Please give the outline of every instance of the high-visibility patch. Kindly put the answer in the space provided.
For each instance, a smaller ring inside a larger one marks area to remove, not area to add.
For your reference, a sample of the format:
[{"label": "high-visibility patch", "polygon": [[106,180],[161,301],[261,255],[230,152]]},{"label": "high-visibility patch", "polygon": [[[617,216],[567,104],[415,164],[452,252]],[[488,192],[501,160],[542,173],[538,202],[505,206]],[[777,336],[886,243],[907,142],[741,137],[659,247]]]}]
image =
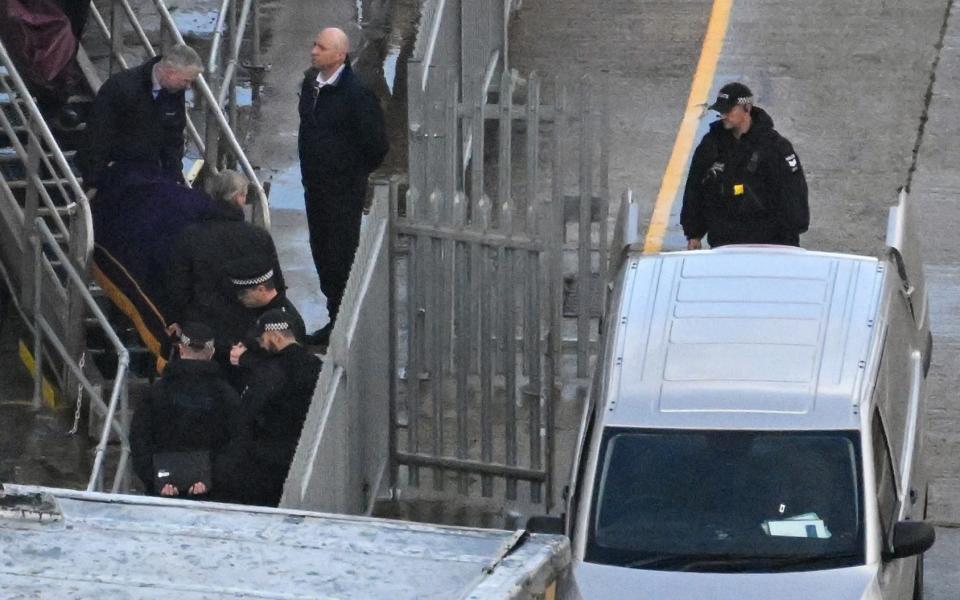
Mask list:
[{"label": "high-visibility patch", "polygon": [[788,166],[791,170],[791,172],[796,172],[799,167],[799,162],[795,154],[791,154],[787,156],[786,155],[785,160]]},{"label": "high-visibility patch", "polygon": [[734,184],[733,189],[733,194],[736,196],[743,195],[744,191],[744,185],[742,184]]}]

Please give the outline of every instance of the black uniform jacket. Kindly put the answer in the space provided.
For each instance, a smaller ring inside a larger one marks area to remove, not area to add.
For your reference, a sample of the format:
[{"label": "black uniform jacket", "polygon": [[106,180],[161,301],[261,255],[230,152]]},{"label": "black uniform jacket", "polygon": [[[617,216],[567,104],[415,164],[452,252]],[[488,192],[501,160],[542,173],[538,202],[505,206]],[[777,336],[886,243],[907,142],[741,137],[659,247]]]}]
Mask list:
[{"label": "black uniform jacket", "polygon": [[799,236],[809,225],[807,186],[803,169],[791,143],[773,128],[773,121],[763,109],[752,107],[752,127],[739,140],[718,121],[713,123],[694,153],[684,193],[681,221],[685,237],[698,239],[705,236],[712,247],[735,243],[758,243],[799,245]]},{"label": "black uniform jacket", "polygon": [[153,384],[135,412],[131,426],[130,439],[134,470],[148,488],[152,487],[152,461],[154,453],[204,450],[215,452],[223,448],[238,429],[237,412],[239,408],[238,393],[222,378],[218,363],[201,360],[177,360],[168,364],[161,379]]},{"label": "black uniform jacket", "polygon": [[296,448],[322,365],[321,360],[299,344],[291,344],[279,352],[269,354],[248,373],[247,383],[241,397],[243,420],[242,436],[248,441],[256,463],[266,467],[277,467],[285,475]]},{"label": "black uniform jacket", "polygon": [[335,192],[344,189],[356,189],[358,179],[365,182],[367,175],[381,165],[389,147],[385,130],[383,114],[377,98],[355,74],[347,61],[336,82],[316,90],[315,86],[318,70],[314,68],[306,70],[302,84],[299,102],[300,121],[298,147],[302,174],[305,182]]},{"label": "black uniform jacket", "polygon": [[183,91],[172,94],[162,90],[157,99],[153,98],[152,69],[161,57],[156,57],[140,65],[115,74],[106,81],[97,93],[85,143],[77,159],[85,184],[93,186],[110,161],[144,163],[159,166],[178,180],[182,179],[182,159],[184,152],[184,128],[186,124],[185,95]]},{"label": "black uniform jacket", "polygon": [[270,256],[274,266],[274,283],[281,293],[285,288],[274,242],[268,231],[245,221],[242,209],[234,204],[222,201],[203,214],[200,221],[187,227],[175,242],[168,278],[172,312],[168,317],[168,322],[183,323],[189,321],[203,322],[215,331],[218,352],[229,352],[230,345],[238,341],[255,320],[259,313],[243,306],[237,299],[236,290],[225,274],[224,265],[231,260],[250,255]]}]

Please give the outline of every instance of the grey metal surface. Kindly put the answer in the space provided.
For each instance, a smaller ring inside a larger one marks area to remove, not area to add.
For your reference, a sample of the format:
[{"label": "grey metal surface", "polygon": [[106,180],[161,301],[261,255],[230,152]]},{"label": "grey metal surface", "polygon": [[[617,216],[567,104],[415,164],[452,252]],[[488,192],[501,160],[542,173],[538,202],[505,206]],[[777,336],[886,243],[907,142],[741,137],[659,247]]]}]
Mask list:
[{"label": "grey metal surface", "polygon": [[860,419],[854,407],[862,385],[861,361],[867,361],[884,273],[876,259],[775,248],[730,248],[710,251],[675,253],[629,260],[610,368],[605,424],[662,427],[782,427],[789,423],[809,429],[857,428]]},{"label": "grey metal surface", "polygon": [[351,514],[370,514],[386,475],[389,447],[390,346],[387,342],[390,336],[389,221],[390,193],[396,194],[396,186],[380,181],[375,189],[371,212],[364,220],[359,245],[343,298],[342,309],[332,333],[324,363],[285,486],[281,506]]},{"label": "grey metal surface", "polygon": [[11,497],[2,498],[5,509],[0,516],[0,580],[5,598],[45,597],[56,598],[157,598],[170,593],[182,598],[423,599],[479,598],[530,598],[563,573],[569,565],[569,542],[558,536],[515,537],[513,532],[441,527],[314,513],[118,495],[96,494],[6,485],[3,494],[46,494],[46,501],[11,510]]}]

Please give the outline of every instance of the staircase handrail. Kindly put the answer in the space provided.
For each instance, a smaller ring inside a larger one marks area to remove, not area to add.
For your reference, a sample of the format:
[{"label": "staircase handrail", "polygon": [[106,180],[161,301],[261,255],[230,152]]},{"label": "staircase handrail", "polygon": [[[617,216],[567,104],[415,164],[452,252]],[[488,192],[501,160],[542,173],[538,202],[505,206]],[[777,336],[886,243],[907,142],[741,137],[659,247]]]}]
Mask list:
[{"label": "staircase handrail", "polygon": [[[0,60],[29,114],[29,125],[26,129],[29,136],[35,136],[37,130],[56,164],[58,173],[62,173],[72,193],[72,203],[67,204],[66,208],[73,208],[83,221],[81,228],[76,231],[82,232],[81,244],[74,243],[69,230],[59,218],[49,197],[40,181],[34,181],[44,201],[51,210],[51,217],[58,221],[58,227],[68,242],[73,259],[80,267],[85,269],[92,256],[94,242],[93,237],[93,223],[88,199],[79,181],[74,174],[58,144],[1,40],[0,41]],[[22,160],[26,161],[27,153],[15,136],[11,136],[11,142]],[[45,153],[42,158],[50,172],[55,172]],[[29,224],[23,223],[25,230]]]},{"label": "staircase handrail", "polygon": [[[86,491],[97,491],[100,484],[105,452],[112,431],[121,441],[121,455],[111,490],[117,492],[123,479],[130,451],[129,436],[123,424],[116,419],[118,405],[123,404],[121,413],[126,413],[126,396],[129,360],[129,353],[119,339],[108,320],[88,289],[86,281],[68,260],[43,218],[39,217],[34,221],[35,229],[33,249],[35,254],[34,269],[34,354],[36,363],[34,370],[34,402],[39,403],[43,373],[42,364],[42,343],[45,337],[89,396],[93,404],[105,418]],[[86,307],[102,329],[117,355],[117,370],[113,382],[109,403],[105,403],[100,393],[87,377],[78,361],[73,358],[40,309],[42,294],[42,269],[52,267],[45,257],[45,251],[51,252],[61,261],[59,267],[75,286]]]}]

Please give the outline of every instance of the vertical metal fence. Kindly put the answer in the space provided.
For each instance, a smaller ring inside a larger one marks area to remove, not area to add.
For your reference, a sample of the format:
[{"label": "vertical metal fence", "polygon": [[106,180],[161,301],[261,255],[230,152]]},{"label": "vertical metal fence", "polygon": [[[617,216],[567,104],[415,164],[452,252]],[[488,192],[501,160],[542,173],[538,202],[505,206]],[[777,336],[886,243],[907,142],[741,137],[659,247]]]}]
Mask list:
[{"label": "vertical metal fence", "polygon": [[[585,378],[595,352],[606,270],[608,202],[605,103],[595,103],[592,82],[584,79],[573,103],[565,86],[553,81],[551,100],[544,101],[543,82],[534,74],[522,80],[515,72],[503,72],[489,88],[463,95],[456,72],[415,62],[409,64],[410,82],[427,81],[426,87],[410,97],[410,190],[391,210],[394,309],[396,318],[393,399],[395,416],[391,474],[392,486],[429,487],[438,492],[455,485],[458,493],[517,500],[520,481],[529,488],[529,502],[553,505],[554,408],[564,379]],[[573,373],[563,353],[572,351]],[[578,175],[572,183],[565,174],[571,171]]]}]

